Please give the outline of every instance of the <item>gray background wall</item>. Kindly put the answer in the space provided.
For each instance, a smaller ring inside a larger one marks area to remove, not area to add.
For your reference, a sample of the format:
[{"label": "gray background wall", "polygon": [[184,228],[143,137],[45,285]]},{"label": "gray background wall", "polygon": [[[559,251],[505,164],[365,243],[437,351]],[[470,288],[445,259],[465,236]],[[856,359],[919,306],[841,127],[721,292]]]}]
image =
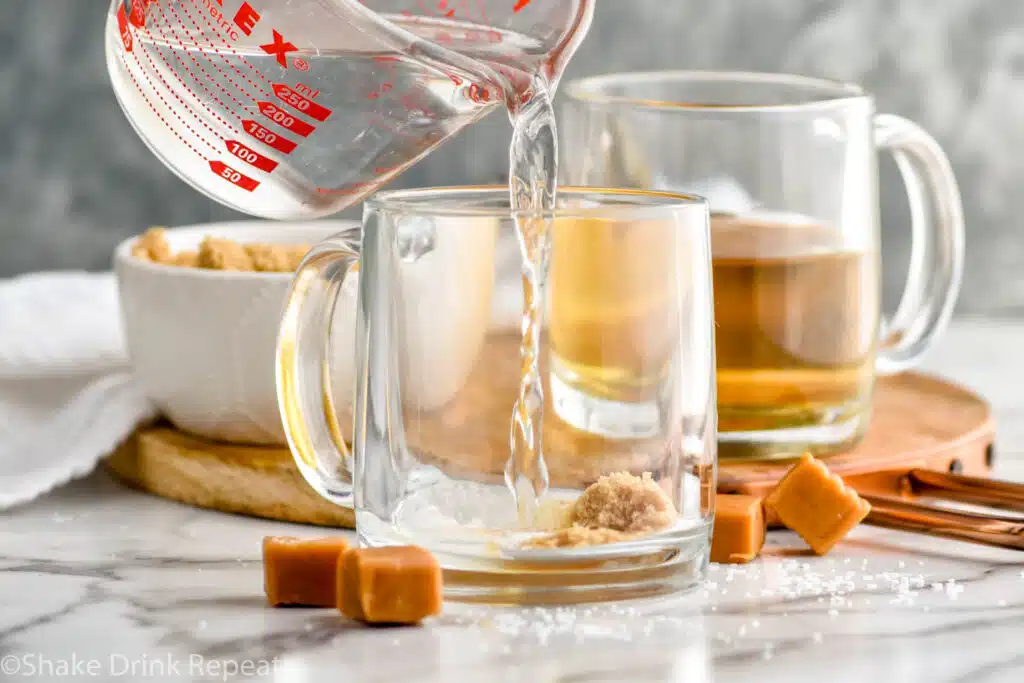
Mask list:
[{"label": "gray background wall", "polygon": [[[680,68],[783,70],[862,82],[878,97],[880,108],[916,119],[938,137],[954,160],[968,216],[968,265],[959,312],[1000,314],[1024,312],[1024,2],[1019,0],[599,0],[595,25],[566,77],[623,69]],[[106,81],[101,38],[107,0],[1,0],[0,17],[0,276],[53,268],[105,269],[114,244],[151,224],[179,224],[229,218],[234,215],[186,187],[149,154],[124,121]],[[401,186],[503,180],[509,129],[503,116],[494,115],[405,174]],[[887,300],[896,294],[907,253],[905,202],[891,166],[882,168]]]}]

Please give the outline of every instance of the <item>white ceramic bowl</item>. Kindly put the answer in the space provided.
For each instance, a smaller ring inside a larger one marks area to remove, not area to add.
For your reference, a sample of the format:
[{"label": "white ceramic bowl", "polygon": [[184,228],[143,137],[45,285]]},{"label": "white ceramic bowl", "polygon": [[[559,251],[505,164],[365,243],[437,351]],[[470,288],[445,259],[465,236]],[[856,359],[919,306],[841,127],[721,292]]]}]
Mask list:
[{"label": "white ceramic bowl", "polygon": [[[292,278],[292,274],[215,271],[155,264],[130,255],[135,238],[118,245],[114,258],[129,353],[143,390],[175,426],[198,435],[239,444],[285,444],[275,388],[275,351],[281,316]],[[402,394],[406,404],[427,411],[447,403],[464,384],[474,366],[489,327],[498,326],[492,306],[499,221],[491,219],[448,218],[445,230],[437,232],[431,251],[416,262],[402,263],[398,285],[393,292],[404,322]],[[266,222],[210,224],[167,230],[172,252],[196,248],[205,236],[227,237],[243,243],[315,243],[354,224],[340,220],[298,224]],[[333,322],[332,387],[339,411],[349,412],[354,391],[354,335],[357,283],[353,276],[341,288]]]},{"label": "white ceramic bowl", "polygon": [[[132,257],[131,250],[135,237],[117,246],[114,259],[129,354],[142,389],[175,426],[204,437],[238,443],[278,445],[285,443],[276,397],[274,356],[280,320],[292,274],[219,271],[161,265]],[[354,224],[350,221],[324,221],[305,223],[250,222],[204,224],[167,230],[167,237],[173,252],[197,248],[205,236],[229,238],[244,243],[315,243]]]}]

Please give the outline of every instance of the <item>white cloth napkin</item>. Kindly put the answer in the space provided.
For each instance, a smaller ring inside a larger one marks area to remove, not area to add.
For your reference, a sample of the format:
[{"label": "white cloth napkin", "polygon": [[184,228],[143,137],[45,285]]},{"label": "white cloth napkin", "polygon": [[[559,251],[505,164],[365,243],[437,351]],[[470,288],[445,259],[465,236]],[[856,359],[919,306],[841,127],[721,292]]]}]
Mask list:
[{"label": "white cloth napkin", "polygon": [[34,274],[0,281],[0,509],[27,502],[59,485],[87,474],[142,422],[155,418],[156,410],[133,381],[123,336],[116,283],[112,273],[63,272]]}]

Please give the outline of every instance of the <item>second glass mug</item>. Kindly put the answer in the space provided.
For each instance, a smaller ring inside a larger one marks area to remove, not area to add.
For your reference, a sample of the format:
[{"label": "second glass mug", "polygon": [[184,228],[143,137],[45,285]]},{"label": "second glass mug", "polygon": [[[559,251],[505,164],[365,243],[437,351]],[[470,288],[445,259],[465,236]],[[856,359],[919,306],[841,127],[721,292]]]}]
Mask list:
[{"label": "second glass mug", "polygon": [[[335,504],[354,507],[360,543],[369,546],[415,544],[431,549],[443,564],[447,596],[516,602],[589,600],[652,594],[694,585],[703,577],[708,561],[716,468],[714,353],[707,205],[703,200],[670,193],[562,188],[550,224],[549,334],[541,335],[540,365],[545,401],[541,430],[550,488],[525,529],[502,473],[510,454],[510,425],[521,376],[521,310],[517,304],[518,266],[503,275],[501,251],[509,236],[518,257],[507,186],[385,191],[366,201],[363,226],[314,246],[296,275],[283,319],[278,349],[278,391],[285,431],[300,471],[316,491]],[[598,477],[625,471],[650,488],[638,499],[668,501],[669,525],[593,547],[533,546],[564,527],[567,507]],[[582,354],[572,372],[556,366],[552,350],[574,325],[589,331],[589,345],[569,344]],[[622,267],[602,273],[574,267],[579,246],[617,251]],[[623,326],[618,314],[631,310],[631,325]],[[589,400],[600,388],[606,399]]]},{"label": "second glass mug", "polygon": [[[561,116],[560,166],[563,182],[692,192],[710,199],[715,303],[720,454],[725,458],[793,457],[805,451],[828,455],[856,445],[868,426],[875,377],[911,368],[948,321],[959,291],[964,253],[964,223],[959,191],[948,160],[935,140],[913,123],[898,116],[876,114],[873,99],[856,86],[813,78],[771,74],[715,72],[655,72],[602,75],[570,83]],[[909,276],[898,309],[888,320],[881,315],[878,150],[891,152],[903,176],[911,209],[913,245]]]}]

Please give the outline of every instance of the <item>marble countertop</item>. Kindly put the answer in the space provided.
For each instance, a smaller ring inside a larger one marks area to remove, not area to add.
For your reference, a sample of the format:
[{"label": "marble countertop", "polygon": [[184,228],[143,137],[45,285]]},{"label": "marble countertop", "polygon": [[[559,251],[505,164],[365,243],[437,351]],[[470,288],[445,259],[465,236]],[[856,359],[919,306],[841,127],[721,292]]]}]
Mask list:
[{"label": "marble countertop", "polygon": [[[419,628],[369,629],[347,623],[328,610],[277,610],[264,607],[259,549],[262,535],[284,533],[315,535],[314,529],[198,510],[127,490],[100,472],[31,504],[0,515],[0,680],[234,680],[300,683],[321,681],[427,683],[577,683],[844,682],[1019,683],[1024,677],[1024,555],[861,526],[826,559],[786,552],[801,545],[788,532],[771,532],[767,555],[746,567],[715,566],[706,587],[673,599],[566,609],[501,609],[448,603],[445,615]],[[1024,481],[1024,366],[1017,357],[1024,346],[1024,324],[995,321],[959,321],[930,355],[925,366],[980,391],[994,403],[999,423],[997,475]]]}]

